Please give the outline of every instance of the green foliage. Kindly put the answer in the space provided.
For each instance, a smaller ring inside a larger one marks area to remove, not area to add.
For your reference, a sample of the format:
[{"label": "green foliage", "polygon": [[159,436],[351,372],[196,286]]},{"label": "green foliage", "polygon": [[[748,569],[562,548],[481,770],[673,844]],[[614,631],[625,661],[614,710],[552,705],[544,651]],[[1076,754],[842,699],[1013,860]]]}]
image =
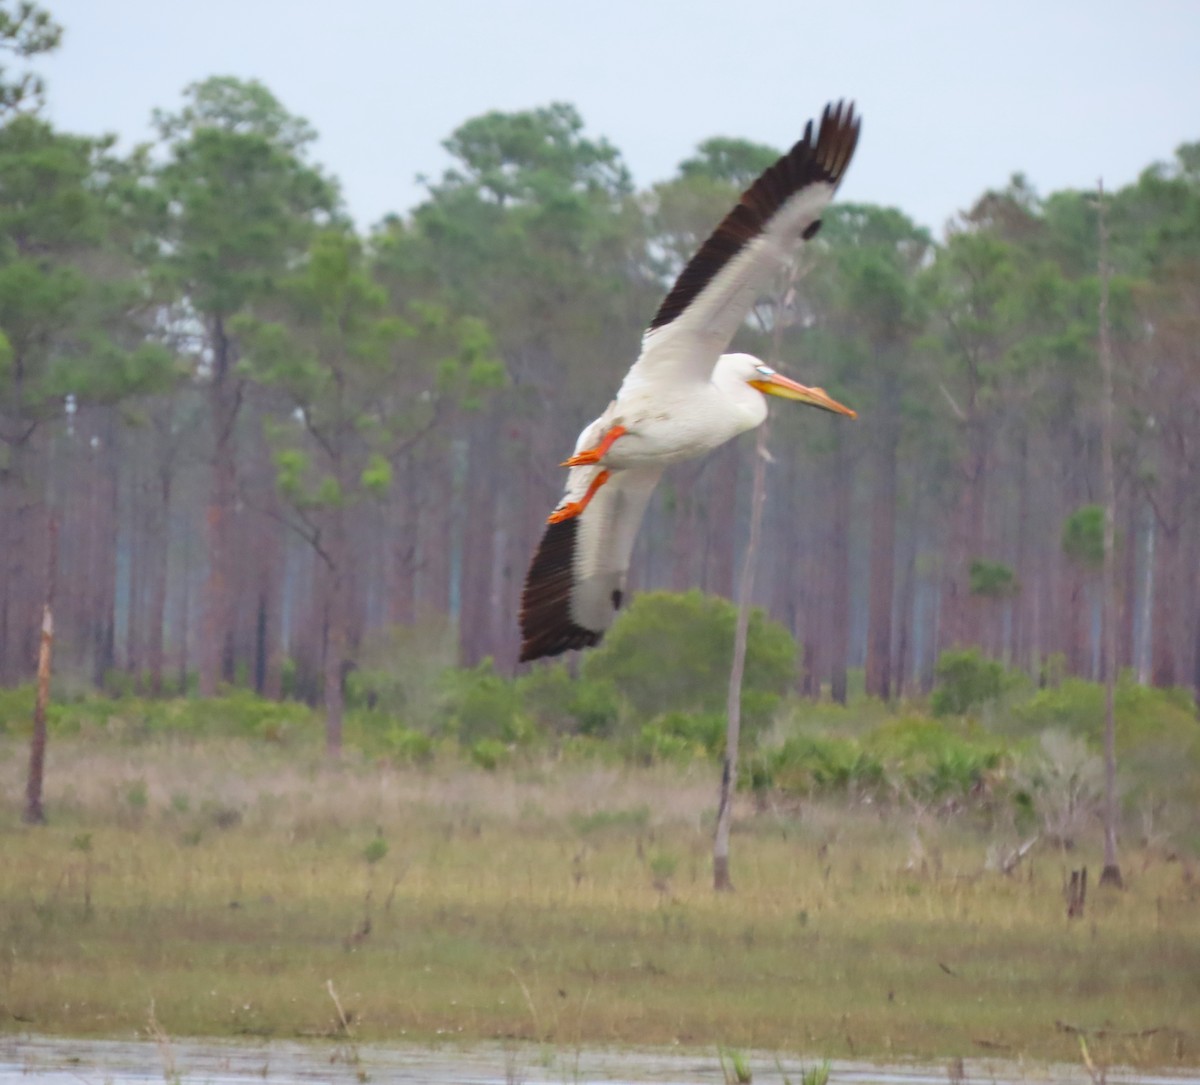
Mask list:
[{"label": "green foliage", "polygon": [[[0,323],[5,347],[0,352],[0,415],[13,421],[20,436],[4,443],[17,450],[41,423],[61,413],[62,397],[71,392],[79,402],[116,402],[123,397],[160,388],[175,377],[169,354],[150,340],[135,318],[142,288],[132,277],[117,234],[118,185],[111,175],[108,141],[61,135],[33,116],[17,116],[0,126],[0,304]],[[90,272],[97,262],[107,262],[112,269],[103,279]],[[21,379],[6,379],[17,366]]]},{"label": "green foliage", "polygon": [[921,797],[934,800],[966,796],[981,786],[991,774],[1002,768],[1009,756],[1008,744],[979,728],[957,727],[950,722],[913,718],[885,725],[870,735],[868,746],[886,766],[894,784]]},{"label": "green foliage", "polygon": [[751,1085],[753,1078],[747,1057],[739,1049],[718,1046],[718,1054],[725,1085]]},{"label": "green foliage", "polygon": [[883,783],[884,772],[882,763],[853,738],[799,734],[791,736],[780,746],[760,751],[746,761],[743,782],[759,792],[774,788],[795,795],[808,796],[825,792],[873,792]]},{"label": "green foliage", "polygon": [[[737,610],[729,601],[693,591],[686,593],[649,592],[639,594],[615,622],[602,645],[587,658],[583,673],[590,679],[611,681],[622,697],[628,701],[636,717],[646,721],[667,712],[724,714]],[[750,737],[768,722],[794,677],[797,648],[789,632],[755,608],[750,615],[743,692],[742,722]]]},{"label": "green foliage", "polygon": [[481,738],[470,745],[467,751],[468,756],[473,763],[486,770],[493,771],[506,762],[511,756],[510,747],[504,742],[497,738]]},{"label": "green foliage", "polygon": [[442,698],[442,673],[454,665],[458,654],[456,629],[445,615],[428,613],[409,626],[391,626],[375,630],[365,636],[357,654],[357,666],[346,678],[346,698],[348,707],[376,710],[389,718],[403,720],[412,728],[429,730]]},{"label": "green foliage", "polygon": [[148,804],[149,799],[147,786],[144,779],[138,779],[129,784],[125,790],[125,800],[129,807],[136,813],[144,811]]},{"label": "green foliage", "polygon": [[583,837],[608,833],[625,837],[639,835],[649,826],[651,815],[650,807],[645,804],[626,809],[603,809],[587,814],[574,812],[569,815],[568,820],[573,830]]},{"label": "green foliage", "polygon": [[[62,28],[42,6],[30,0],[5,0],[0,5],[0,53],[25,58],[54,51],[61,42]],[[0,121],[15,110],[35,108],[42,103],[43,81],[35,73],[25,72],[15,75],[0,64]]]},{"label": "green foliage", "polygon": [[[1191,740],[1199,737],[1195,723],[1196,707],[1190,692],[1182,688],[1161,689],[1139,685],[1130,673],[1126,672],[1119,677],[1115,692],[1115,709],[1118,751],[1124,751],[1146,742],[1162,738]],[[1097,749],[1102,740],[1104,721],[1104,689],[1101,684],[1068,677],[1055,687],[1039,690],[1026,702],[1013,707],[1011,715],[1025,734],[1051,729],[1060,729],[1070,734],[1085,736]]]},{"label": "green foliage", "polygon": [[573,679],[562,663],[535,668],[515,681],[525,711],[544,733],[564,735],[574,734],[602,738],[611,736],[616,731],[620,710],[619,698],[611,682],[586,678]]},{"label": "green foliage", "polygon": [[780,152],[773,147],[738,138],[712,137],[698,144],[696,154],[680,163],[679,172],[684,179],[703,178],[722,183],[740,191],[748,186],[779,157]]},{"label": "green foliage", "polygon": [[931,705],[935,716],[961,715],[1001,696],[1012,684],[1011,678],[1006,675],[1003,665],[997,661],[985,659],[977,649],[947,650],[939,657],[935,671],[937,685],[932,696]]},{"label": "green foliage", "polygon": [[399,762],[413,764],[427,764],[433,759],[434,753],[433,741],[428,735],[414,729],[398,726],[392,726],[387,729],[383,736],[385,748],[392,757]]},{"label": "green foliage", "polygon": [[389,848],[386,840],[382,836],[376,835],[365,847],[362,853],[364,859],[368,865],[373,865],[377,863],[387,855]]},{"label": "green foliage", "polygon": [[589,140],[582,135],[583,121],[575,108],[567,103],[554,103],[546,107],[515,113],[490,112],[463,123],[444,143],[446,150],[462,164],[460,169],[448,171],[442,183],[446,187],[471,185],[499,205],[512,200],[544,201],[548,196],[559,196],[563,183],[586,192],[627,193],[631,188],[629,175],[617,152],[606,140]]},{"label": "green foliage", "polygon": [[643,764],[666,763],[684,764],[698,758],[716,758],[723,754],[726,735],[726,721],[724,715],[713,713],[696,713],[670,712],[642,726],[632,742],[631,749],[633,758]]},{"label": "green foliage", "polygon": [[318,216],[332,212],[339,202],[335,185],[305,160],[305,152],[315,135],[305,121],[288,113],[261,83],[217,76],[186,88],[183,107],[174,114],[156,110],[154,120],[169,157],[157,174],[162,213],[161,230],[167,243],[162,273],[186,293],[198,312],[227,319],[267,292],[312,237]]},{"label": "green foliage", "polygon": [[378,453],[374,453],[370,456],[367,466],[363,469],[360,479],[363,489],[373,497],[378,498],[384,497],[390,488],[392,480],[392,467],[388,460]]},{"label": "green foliage", "polygon": [[969,572],[970,590],[972,594],[991,599],[1009,598],[1019,593],[1020,587],[1013,570],[1002,563],[979,559],[971,561]]},{"label": "green foliage", "polygon": [[978,729],[962,729],[946,722],[917,718],[887,722],[858,737],[801,733],[790,735],[781,745],[762,749],[746,759],[741,783],[760,793],[772,790],[803,797],[838,794],[887,798],[898,793],[932,801],[966,798],[995,776],[1012,756],[1010,744]]},{"label": "green foliage", "polygon": [[1102,567],[1104,552],[1104,509],[1098,505],[1088,505],[1077,510],[1067,518],[1064,524],[1062,538],[1062,549],[1067,556],[1084,568],[1095,572]]},{"label": "green foliage", "polygon": [[496,674],[492,659],[487,658],[474,668],[452,669],[443,673],[443,697],[440,714],[441,728],[472,749],[487,740],[483,752],[495,752],[495,743],[529,743],[536,733],[531,722],[524,712],[517,685]]}]

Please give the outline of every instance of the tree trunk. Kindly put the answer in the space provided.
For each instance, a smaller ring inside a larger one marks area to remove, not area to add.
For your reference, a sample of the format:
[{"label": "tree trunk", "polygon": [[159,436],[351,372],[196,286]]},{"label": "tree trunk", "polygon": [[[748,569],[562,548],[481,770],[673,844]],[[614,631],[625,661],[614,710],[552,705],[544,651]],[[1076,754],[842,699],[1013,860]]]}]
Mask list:
[{"label": "tree trunk", "polygon": [[713,881],[715,891],[733,891],[729,862],[729,843],[733,803],[736,790],[740,728],[741,692],[744,670],[749,614],[765,496],[765,473],[767,458],[767,422],[759,427],[755,449],[756,455],[753,476],[749,536],[740,576],[737,618],[727,700],[727,731],[713,852]]},{"label": "tree trunk", "polygon": [[847,673],[849,648],[850,598],[850,504],[852,481],[849,453],[840,427],[835,427],[833,438],[834,458],[831,532],[830,537],[831,591],[829,619],[829,651],[831,695],[835,702],[845,705],[847,698]]},{"label": "tree trunk", "polygon": [[27,824],[42,824],[46,821],[42,799],[47,738],[46,713],[49,699],[52,668],[54,632],[53,605],[57,570],[58,524],[53,515],[49,519],[47,531],[47,557],[45,591],[37,669],[37,684],[26,792],[26,800],[23,819]]},{"label": "tree trunk", "polygon": [[210,424],[212,428],[213,456],[209,501],[206,517],[206,538],[208,553],[208,572],[204,588],[202,630],[199,667],[199,692],[202,697],[215,696],[225,670],[233,628],[230,573],[233,514],[236,497],[236,424],[241,398],[233,371],[234,349],[221,317],[212,318],[210,338],[213,354],[213,367],[208,395]]},{"label": "tree trunk", "polygon": [[328,589],[326,611],[326,638],[323,673],[324,703],[326,714],[326,752],[329,757],[335,759],[341,755],[344,700],[343,682],[345,664],[347,657],[347,622],[348,598],[347,560],[348,554],[344,507],[338,504],[331,511],[332,528],[327,549],[328,573]]},{"label": "tree trunk", "polygon": [[1102,379],[1102,467],[1104,498],[1102,601],[1102,629],[1105,691],[1105,720],[1104,753],[1105,759],[1104,864],[1099,884],[1122,887],[1123,883],[1117,856],[1117,833],[1118,811],[1116,788],[1115,713],[1115,691],[1117,664],[1115,518],[1115,474],[1113,456],[1114,403],[1113,368],[1108,322],[1109,269],[1107,263],[1107,226],[1104,211],[1104,193],[1102,182],[1099,191],[1100,271],[1099,328],[1099,354]]},{"label": "tree trunk", "polygon": [[166,603],[167,599],[170,543],[170,503],[172,483],[169,470],[164,469],[158,479],[158,506],[154,520],[153,546],[149,564],[151,568],[150,606],[147,635],[147,662],[150,690],[153,696],[161,696],[163,684]]},{"label": "tree trunk", "polygon": [[894,602],[896,494],[897,474],[896,457],[898,442],[893,426],[879,445],[875,462],[869,585],[869,627],[866,666],[866,693],[887,701],[892,695],[892,633]]},{"label": "tree trunk", "polygon": [[1175,637],[1178,582],[1176,557],[1179,543],[1177,522],[1165,523],[1160,520],[1156,534],[1151,647],[1152,653],[1151,671],[1153,684],[1158,687],[1169,687],[1177,684],[1178,678]]}]

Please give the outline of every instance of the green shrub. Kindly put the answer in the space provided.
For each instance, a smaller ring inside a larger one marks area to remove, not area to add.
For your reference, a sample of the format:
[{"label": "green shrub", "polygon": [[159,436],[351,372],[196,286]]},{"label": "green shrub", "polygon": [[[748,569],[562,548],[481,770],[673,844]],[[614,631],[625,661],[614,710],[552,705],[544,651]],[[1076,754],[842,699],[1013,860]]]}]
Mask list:
[{"label": "green shrub", "polygon": [[516,683],[523,708],[541,731],[551,734],[608,737],[615,732],[621,703],[610,681],[571,677],[564,664],[537,667],[517,679]]},{"label": "green shrub", "polygon": [[742,779],[757,791],[773,787],[792,794],[810,796],[820,792],[867,792],[876,790],[884,781],[883,765],[854,738],[820,736],[801,734],[791,736],[779,747],[763,751],[747,760],[747,775]]},{"label": "green shrub", "polygon": [[937,684],[932,697],[931,706],[935,716],[962,715],[974,708],[1000,697],[1012,684],[1001,663],[985,659],[977,649],[944,651],[937,661],[935,673]]},{"label": "green shrub", "polygon": [[[670,712],[724,713],[737,609],[727,600],[693,591],[686,593],[653,592],[640,594],[615,622],[604,643],[585,660],[584,673],[589,680],[610,681],[642,721]],[[756,609],[750,613],[741,720],[750,737],[767,723],[794,678],[797,648],[789,632]]]},{"label": "green shrub", "polygon": [[366,636],[357,654],[357,667],[346,677],[346,706],[374,708],[394,717],[401,717],[420,729],[432,728],[441,693],[441,675],[456,664],[458,648],[456,629],[447,617],[433,614],[424,616],[412,625],[397,625],[373,631]]},{"label": "green shrub", "polygon": [[571,812],[568,816],[568,823],[581,837],[611,832],[624,836],[635,835],[645,830],[649,826],[651,810],[647,805],[639,805],[633,808],[616,810],[599,810],[589,814]]},{"label": "green shrub", "polygon": [[468,756],[473,763],[489,771],[493,771],[511,757],[511,750],[504,742],[494,738],[482,738],[469,747]]},{"label": "green shrub", "polygon": [[428,765],[433,759],[433,739],[423,731],[415,731],[410,727],[406,727],[393,723],[383,734],[383,747],[394,761],[401,761],[410,765]]},{"label": "green shrub", "polygon": [[497,674],[490,656],[473,668],[457,668],[446,671],[442,677],[443,698],[440,715],[442,731],[456,737],[465,748],[485,739],[495,739],[502,743],[529,743],[536,735],[532,721],[524,713],[517,684]]},{"label": "green shrub", "polygon": [[685,764],[704,755],[704,749],[686,737],[663,729],[659,722],[644,724],[629,747],[629,757],[637,763],[648,765],[660,763]]},{"label": "green shrub", "polygon": [[982,785],[989,776],[1001,768],[1010,754],[1008,744],[976,727],[955,728],[943,721],[912,718],[897,721],[879,728],[869,736],[865,746],[881,760],[894,784],[917,795],[931,799],[966,796]]},{"label": "green shrub", "polygon": [[[1195,723],[1196,708],[1190,693],[1183,688],[1163,689],[1139,685],[1129,672],[1120,675],[1115,692],[1115,716],[1117,724],[1117,747],[1121,751],[1151,739],[1173,739],[1185,742],[1200,735]],[[1011,716],[1026,732],[1034,733],[1053,728],[1084,736],[1098,746],[1103,734],[1104,720],[1104,686],[1078,678],[1065,678],[1057,687],[1040,690],[1025,703],[1012,707]]]},{"label": "green shrub", "polygon": [[23,733],[31,727],[36,692],[31,684],[14,688],[0,688],[0,734]]}]

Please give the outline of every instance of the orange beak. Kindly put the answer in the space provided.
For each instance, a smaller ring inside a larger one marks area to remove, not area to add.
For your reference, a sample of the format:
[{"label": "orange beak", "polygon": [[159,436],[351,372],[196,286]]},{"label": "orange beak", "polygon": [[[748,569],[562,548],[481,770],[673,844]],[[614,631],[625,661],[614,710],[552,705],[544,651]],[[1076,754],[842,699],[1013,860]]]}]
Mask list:
[{"label": "orange beak", "polygon": [[828,411],[845,415],[851,418],[856,418],[856,412],[833,399],[821,388],[804,386],[776,372],[763,378],[747,382],[762,393],[796,401]]}]

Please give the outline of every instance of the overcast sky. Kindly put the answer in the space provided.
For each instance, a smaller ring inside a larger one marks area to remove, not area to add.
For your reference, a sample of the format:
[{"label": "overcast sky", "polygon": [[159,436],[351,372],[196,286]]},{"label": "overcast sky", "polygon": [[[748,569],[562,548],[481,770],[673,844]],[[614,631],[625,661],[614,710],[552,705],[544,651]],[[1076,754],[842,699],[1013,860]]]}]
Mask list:
[{"label": "overcast sky", "polygon": [[714,135],[743,137],[784,148],[830,98],[853,97],[864,116],[864,132],[842,198],[894,205],[934,230],[984,191],[1022,170],[1040,192],[1094,185],[1100,175],[1113,189],[1130,181],[1150,162],[1169,158],[1179,142],[1200,140],[1200,0],[1010,0],[1006,2],[866,0],[814,3],[803,0],[613,0],[603,4],[571,0],[41,0],[67,28],[63,48],[37,65],[48,80],[50,118],[64,130],[118,133],[126,146],[149,137],[152,108],[177,109],[185,85],[217,73],[260,79],[289,110],[308,119],[321,134],[314,155],[342,184],[348,208],[362,227],[421,201],[420,174],[436,178],[449,162],[440,144],[463,120],[494,109],[512,111],[564,100],[579,108],[590,135],[607,137],[621,152],[639,187],[667,178],[700,141]]}]

